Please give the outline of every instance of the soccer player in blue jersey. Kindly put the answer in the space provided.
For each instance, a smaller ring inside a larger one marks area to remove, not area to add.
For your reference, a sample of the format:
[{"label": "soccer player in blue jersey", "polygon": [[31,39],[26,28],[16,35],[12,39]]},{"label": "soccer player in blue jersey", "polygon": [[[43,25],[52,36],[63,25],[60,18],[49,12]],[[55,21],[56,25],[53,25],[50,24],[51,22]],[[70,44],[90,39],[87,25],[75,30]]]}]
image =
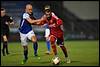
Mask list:
[{"label": "soccer player in blue jersey", "polygon": [[36,20],[35,19],[32,14],[32,8],[33,8],[31,4],[27,4],[25,8],[25,14],[24,12],[21,20],[20,25],[20,26],[19,30],[20,34],[21,43],[24,49],[24,59],[22,63],[23,64],[27,61],[28,57],[28,52],[27,39],[31,40],[33,42],[34,54],[36,56],[37,56],[37,52],[38,46],[36,35],[34,33],[32,29],[32,26],[30,26],[36,22],[40,22],[40,19]]}]

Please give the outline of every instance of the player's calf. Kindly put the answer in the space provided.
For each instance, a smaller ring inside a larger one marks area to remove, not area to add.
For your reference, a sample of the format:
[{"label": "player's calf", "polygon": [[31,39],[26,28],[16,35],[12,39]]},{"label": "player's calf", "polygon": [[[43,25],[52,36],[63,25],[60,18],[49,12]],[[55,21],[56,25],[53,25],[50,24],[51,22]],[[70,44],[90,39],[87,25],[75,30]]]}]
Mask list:
[{"label": "player's calf", "polygon": [[36,42],[35,41],[33,45],[34,51],[34,55],[37,56],[37,55],[38,43]]},{"label": "player's calf", "polygon": [[27,61],[28,57],[28,47],[27,46],[23,46],[24,50],[24,59],[26,59]]},{"label": "player's calf", "polygon": [[10,53],[8,51],[8,46],[7,41],[3,41],[3,46],[2,53],[4,57],[5,55],[5,48],[6,50],[6,54]]},{"label": "player's calf", "polygon": [[3,48],[2,51],[3,56],[5,56],[5,53]]},{"label": "player's calf", "polygon": [[2,52],[4,57],[5,55],[5,48],[6,50],[6,54],[8,55],[9,54],[8,49],[8,36],[7,35],[3,35],[3,47]]},{"label": "player's calf", "polygon": [[69,57],[68,56],[67,50],[65,46],[64,45],[60,45],[60,47],[62,50],[65,56],[65,59],[66,63],[71,63],[71,61]]},{"label": "player's calf", "polygon": [[56,40],[56,39],[52,34],[50,37],[51,48],[52,47],[55,57],[57,54],[57,49],[55,44]]},{"label": "player's calf", "polygon": [[46,37],[46,43],[48,51],[46,51],[46,54],[50,54],[50,41],[48,37]]},{"label": "player's calf", "polygon": [[62,50],[65,56],[65,57],[69,57],[68,56],[67,50],[64,45],[60,45],[60,47]]},{"label": "player's calf", "polygon": [[36,36],[32,36],[32,39],[34,51],[34,55],[37,56],[38,45]]}]

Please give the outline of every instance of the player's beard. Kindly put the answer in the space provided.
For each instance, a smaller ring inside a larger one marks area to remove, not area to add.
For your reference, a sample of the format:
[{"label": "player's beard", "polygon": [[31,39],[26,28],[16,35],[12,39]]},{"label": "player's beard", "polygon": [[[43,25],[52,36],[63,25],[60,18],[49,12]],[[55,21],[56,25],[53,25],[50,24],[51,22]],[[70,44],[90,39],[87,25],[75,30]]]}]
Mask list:
[{"label": "player's beard", "polygon": [[33,12],[31,12],[30,15],[33,15]]},{"label": "player's beard", "polygon": [[47,16],[47,20],[51,20],[51,16]]}]

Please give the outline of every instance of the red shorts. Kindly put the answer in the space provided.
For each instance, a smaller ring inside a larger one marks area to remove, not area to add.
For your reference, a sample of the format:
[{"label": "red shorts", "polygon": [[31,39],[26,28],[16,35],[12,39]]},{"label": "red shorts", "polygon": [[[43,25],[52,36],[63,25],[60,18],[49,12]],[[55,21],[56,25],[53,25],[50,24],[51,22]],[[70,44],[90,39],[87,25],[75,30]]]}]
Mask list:
[{"label": "red shorts", "polygon": [[49,36],[51,42],[54,43],[56,42],[57,45],[64,45],[64,40],[63,35],[58,36],[52,35]]}]

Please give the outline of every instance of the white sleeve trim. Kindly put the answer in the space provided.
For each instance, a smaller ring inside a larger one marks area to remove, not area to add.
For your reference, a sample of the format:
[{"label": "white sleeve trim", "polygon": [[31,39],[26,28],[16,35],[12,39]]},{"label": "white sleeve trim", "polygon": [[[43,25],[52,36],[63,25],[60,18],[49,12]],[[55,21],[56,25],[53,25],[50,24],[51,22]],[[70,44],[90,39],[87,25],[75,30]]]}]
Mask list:
[{"label": "white sleeve trim", "polygon": [[56,19],[60,19],[55,15],[52,11],[52,16],[56,18]]},{"label": "white sleeve trim", "polygon": [[25,19],[29,18],[29,14],[28,13],[24,13],[23,15],[23,19]]}]

